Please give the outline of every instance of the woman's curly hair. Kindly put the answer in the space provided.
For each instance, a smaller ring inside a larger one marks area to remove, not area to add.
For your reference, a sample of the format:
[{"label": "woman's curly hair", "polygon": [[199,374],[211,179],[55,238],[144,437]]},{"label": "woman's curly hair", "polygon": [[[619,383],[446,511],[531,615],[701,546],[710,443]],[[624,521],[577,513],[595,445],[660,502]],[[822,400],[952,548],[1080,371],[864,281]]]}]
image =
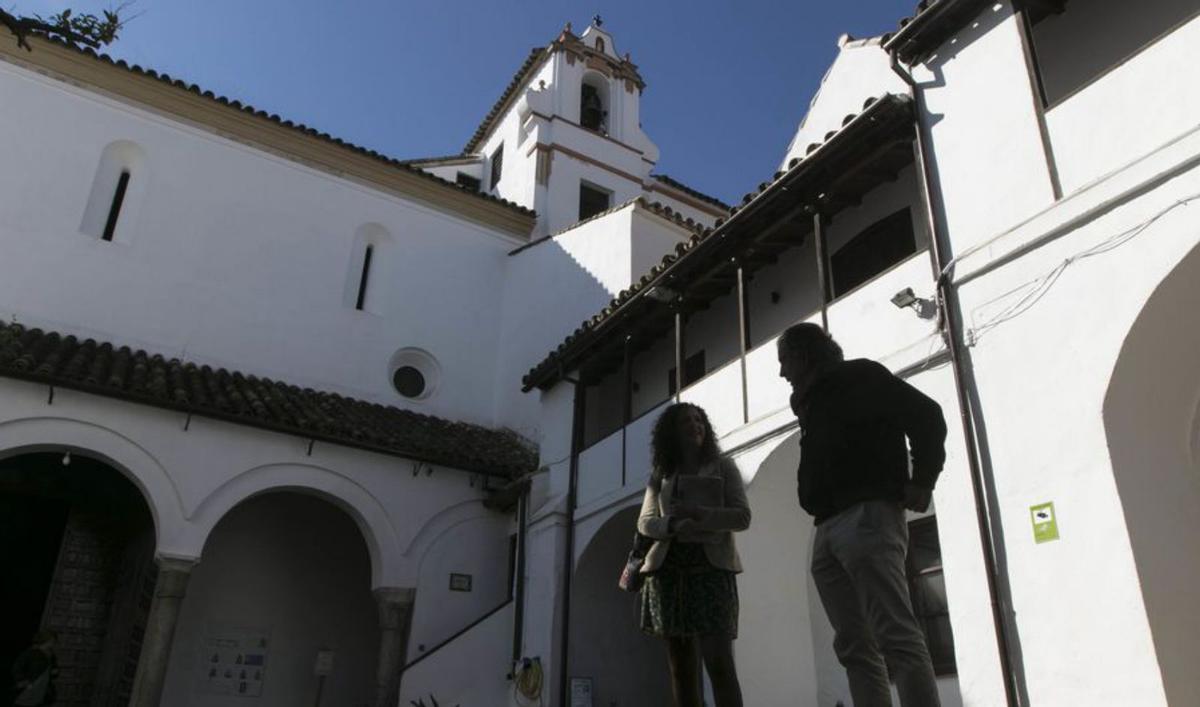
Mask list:
[{"label": "woman's curly hair", "polygon": [[712,426],[706,413],[702,408],[690,403],[675,403],[665,409],[654,424],[651,437],[652,466],[653,464],[652,483],[660,486],[663,479],[675,473],[682,459],[682,451],[679,444],[678,421],[683,413],[690,409],[697,410],[705,427],[705,437],[700,449],[698,462],[707,463],[720,457],[721,452],[717,444]]}]

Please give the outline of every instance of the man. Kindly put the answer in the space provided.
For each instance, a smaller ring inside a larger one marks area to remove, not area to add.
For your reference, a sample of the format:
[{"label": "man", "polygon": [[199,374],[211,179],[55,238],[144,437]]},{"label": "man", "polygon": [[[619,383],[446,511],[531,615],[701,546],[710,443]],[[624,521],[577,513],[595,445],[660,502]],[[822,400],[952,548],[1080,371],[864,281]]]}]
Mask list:
[{"label": "man", "polygon": [[890,707],[889,669],[904,707],[938,707],[939,701],[930,655],[911,605],[904,569],[908,538],[905,508],[923,513],[929,506],[935,481],[944,464],[946,427],[939,405],[876,362],[863,359],[844,361],[840,346],[817,325],[804,323],[786,329],[778,343],[780,375],[792,385],[791,404],[802,429],[798,490],[800,505],[814,517],[817,528],[811,567],[815,583],[835,633],[834,651],[847,672],[854,707]]}]

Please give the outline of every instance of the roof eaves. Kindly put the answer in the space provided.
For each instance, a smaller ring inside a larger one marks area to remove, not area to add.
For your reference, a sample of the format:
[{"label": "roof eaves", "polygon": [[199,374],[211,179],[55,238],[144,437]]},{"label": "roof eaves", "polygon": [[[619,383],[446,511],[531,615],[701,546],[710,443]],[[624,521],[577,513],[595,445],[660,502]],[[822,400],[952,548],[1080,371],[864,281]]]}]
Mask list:
[{"label": "roof eaves", "polygon": [[550,56],[551,52],[548,47],[534,47],[530,52],[523,63],[518,69],[499,98],[477,128],[471,138],[464,147],[463,155],[474,153],[491,131],[500,117],[517,94],[520,88],[525,84],[544,58]]},{"label": "roof eaves", "polygon": [[805,156],[791,159],[787,170],[776,172],[771,181],[760,184],[758,190],[745,195],[742,204],[731,208],[728,219],[718,219],[713,228],[693,236],[686,242],[676,246],[674,253],[669,253],[640,280],[614,298],[601,312],[586,320],[523,377],[522,388],[525,393],[536,387],[544,386],[568,365],[572,365],[581,351],[585,350],[590,339],[603,334],[617,318],[640,300],[642,295],[664,280],[669,280],[675,270],[704,250],[705,244],[721,242],[734,226],[739,224],[763,202],[765,198],[784,186],[791,176],[819,161],[838,135],[864,122],[872,121],[876,112],[901,103],[911,109],[911,98],[904,95],[888,94],[880,98],[867,99],[860,114],[846,116],[840,129],[826,134],[824,142],[809,144]]},{"label": "roof eaves", "polygon": [[479,162],[480,158],[474,155],[460,154],[456,155],[452,155],[417,158],[411,158],[399,160],[401,164],[420,167],[426,166],[447,165]]},{"label": "roof eaves", "polygon": [[913,15],[902,19],[896,32],[884,35],[883,48],[888,53],[896,53],[900,60],[908,64],[914,64],[924,59],[961,27],[993,3],[993,0],[922,0],[917,6]]},{"label": "roof eaves", "polygon": [[0,322],[0,376],[59,387],[349,447],[488,475],[513,476],[536,467],[536,454],[513,433],[444,419],[224,369],[220,369],[89,339],[80,342],[76,337]]}]

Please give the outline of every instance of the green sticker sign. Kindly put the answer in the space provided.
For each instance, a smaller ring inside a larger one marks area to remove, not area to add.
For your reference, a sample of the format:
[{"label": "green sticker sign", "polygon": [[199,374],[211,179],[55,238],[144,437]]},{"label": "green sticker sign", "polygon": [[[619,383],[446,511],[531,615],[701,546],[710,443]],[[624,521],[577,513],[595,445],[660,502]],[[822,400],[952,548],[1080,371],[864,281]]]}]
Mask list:
[{"label": "green sticker sign", "polygon": [[1053,502],[1042,503],[1030,507],[1034,538],[1036,543],[1043,543],[1060,539]]}]

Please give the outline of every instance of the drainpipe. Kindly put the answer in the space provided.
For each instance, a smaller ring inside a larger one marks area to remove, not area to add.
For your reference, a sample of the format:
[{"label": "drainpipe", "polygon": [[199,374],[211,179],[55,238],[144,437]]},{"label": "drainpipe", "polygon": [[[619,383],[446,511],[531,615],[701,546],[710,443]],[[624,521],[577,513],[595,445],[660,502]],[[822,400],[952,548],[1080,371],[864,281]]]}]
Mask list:
[{"label": "drainpipe", "polygon": [[523,655],[525,592],[526,594],[526,574],[528,565],[526,552],[528,525],[528,510],[531,485],[527,481],[518,499],[518,519],[516,585],[514,595],[514,630],[512,660],[512,666],[516,665]]},{"label": "drainpipe", "polygon": [[828,317],[828,306],[830,289],[829,285],[828,260],[826,254],[826,247],[822,213],[817,206],[806,207],[812,214],[813,232],[821,301],[821,313],[822,327],[825,332],[829,334]]},{"label": "drainpipe", "polygon": [[939,325],[949,352],[967,455],[979,533],[985,561],[986,577],[1004,682],[1007,706],[1022,707],[1021,696],[1025,694],[1022,675],[1017,671],[1021,661],[1014,651],[1016,639],[1005,618],[1006,601],[1000,589],[1001,574],[997,562],[997,545],[1003,546],[994,531],[994,525],[985,490],[995,482],[981,461],[982,455],[976,434],[975,412],[964,376],[965,363],[961,343],[961,310],[954,284],[943,275],[948,261],[946,250],[948,243],[938,228],[934,213],[927,152],[921,121],[924,112],[923,93],[911,75],[901,68],[895,51],[891,55],[891,68],[911,89],[915,103],[915,155],[931,244],[930,252],[938,290]]},{"label": "drainpipe", "polygon": [[569,704],[569,684],[567,676],[569,659],[570,618],[571,606],[571,592],[574,563],[575,519],[578,491],[579,457],[583,446],[586,387],[580,380],[573,380],[562,374],[561,380],[571,383],[574,387],[573,419],[567,507],[566,546],[564,557],[563,604],[559,669],[559,684],[560,704],[565,705]]}]

